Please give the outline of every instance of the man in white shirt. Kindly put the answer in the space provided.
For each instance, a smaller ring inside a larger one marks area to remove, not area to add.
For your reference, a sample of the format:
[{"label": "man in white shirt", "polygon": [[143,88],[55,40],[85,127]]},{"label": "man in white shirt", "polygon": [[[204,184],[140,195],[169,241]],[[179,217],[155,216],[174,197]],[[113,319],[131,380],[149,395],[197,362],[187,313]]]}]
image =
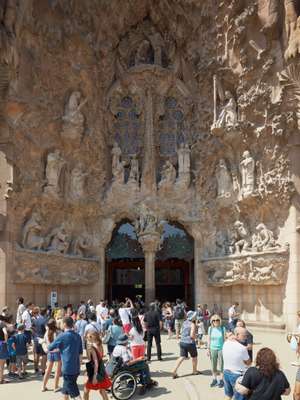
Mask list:
[{"label": "man in white shirt", "polygon": [[229,326],[230,331],[232,331],[233,332],[236,326],[237,321],[240,315],[240,314],[237,310],[239,304],[240,303],[236,302],[229,308],[228,312]]},{"label": "man in white shirt", "polygon": [[86,338],[87,333],[90,332],[96,332],[100,334],[101,332],[101,327],[100,323],[97,322],[97,318],[96,314],[92,314],[90,317],[89,323],[86,326],[84,331],[84,335]]},{"label": "man in white shirt", "polygon": [[247,329],[239,327],[234,330],[234,335],[231,334],[228,339],[224,344],[222,352],[223,352],[224,368],[224,384],[225,398],[228,400],[234,398],[234,400],[243,400],[246,398],[235,391],[235,386],[236,380],[247,370],[247,366],[251,364],[251,360],[248,353],[247,348],[240,343],[246,340],[247,336]]},{"label": "man in white shirt", "polygon": [[26,308],[24,304],[24,299],[23,297],[19,297],[17,300],[18,310],[17,308],[16,319],[16,323],[17,325],[22,323],[22,315],[26,309]]},{"label": "man in white shirt", "polygon": [[106,304],[102,299],[99,304],[96,307],[97,322],[101,325],[101,329],[107,317],[108,313],[108,307],[107,309]]},{"label": "man in white shirt", "polygon": [[28,337],[28,341],[31,342],[32,338],[32,324],[31,313],[34,307],[33,302],[32,304],[31,302],[26,305],[26,309],[23,313],[21,318],[22,322],[23,325],[24,323],[24,334]]},{"label": "man in white shirt", "polygon": [[134,307],[132,301],[128,298],[127,298],[125,303],[121,305],[121,306],[118,311],[123,327],[124,332],[127,334],[128,334],[132,326],[131,325],[131,311]]}]

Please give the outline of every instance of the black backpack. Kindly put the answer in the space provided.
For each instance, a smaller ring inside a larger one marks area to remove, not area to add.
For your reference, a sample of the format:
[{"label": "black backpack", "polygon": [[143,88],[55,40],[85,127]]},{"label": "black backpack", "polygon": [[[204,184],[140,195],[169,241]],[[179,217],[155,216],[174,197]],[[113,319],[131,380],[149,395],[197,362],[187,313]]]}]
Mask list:
[{"label": "black backpack", "polygon": [[183,306],[179,305],[177,305],[174,310],[174,318],[178,320],[183,319],[184,319],[184,310]]}]

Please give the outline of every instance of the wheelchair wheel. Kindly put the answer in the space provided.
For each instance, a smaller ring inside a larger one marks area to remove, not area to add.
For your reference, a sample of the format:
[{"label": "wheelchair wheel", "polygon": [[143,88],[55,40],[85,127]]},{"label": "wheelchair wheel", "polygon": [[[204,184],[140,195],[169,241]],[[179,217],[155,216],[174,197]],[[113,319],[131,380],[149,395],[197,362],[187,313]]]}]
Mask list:
[{"label": "wheelchair wheel", "polygon": [[130,372],[124,371],[119,373],[118,373],[113,380],[112,387],[112,394],[115,399],[120,400],[127,400],[131,398],[135,393],[136,392],[137,384],[135,377]]}]

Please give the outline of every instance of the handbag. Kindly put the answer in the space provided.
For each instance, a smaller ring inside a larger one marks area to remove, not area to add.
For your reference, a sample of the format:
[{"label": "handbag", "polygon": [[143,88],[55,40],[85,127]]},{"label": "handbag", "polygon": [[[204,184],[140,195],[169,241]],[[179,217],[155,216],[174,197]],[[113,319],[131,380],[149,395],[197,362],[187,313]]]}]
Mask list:
[{"label": "handbag", "polygon": [[102,339],[102,343],[104,344],[108,344],[108,342],[109,342],[111,338],[111,333],[112,335],[111,331],[110,326],[109,328],[106,332],[104,337]]},{"label": "handbag", "polygon": [[106,365],[105,369],[108,376],[111,377],[116,374],[116,373],[121,366],[122,366],[123,362],[121,357],[117,357],[111,356],[111,357],[107,364]]}]

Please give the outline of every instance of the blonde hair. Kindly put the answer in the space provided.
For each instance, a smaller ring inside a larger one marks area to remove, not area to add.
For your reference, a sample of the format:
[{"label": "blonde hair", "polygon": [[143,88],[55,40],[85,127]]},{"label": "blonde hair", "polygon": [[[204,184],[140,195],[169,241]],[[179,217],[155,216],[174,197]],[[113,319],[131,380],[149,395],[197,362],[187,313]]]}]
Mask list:
[{"label": "blonde hair", "polygon": [[222,324],[222,320],[220,316],[217,314],[213,314],[215,315],[212,315],[210,319],[210,323],[212,324],[213,320],[217,319],[220,320],[220,326]]}]

